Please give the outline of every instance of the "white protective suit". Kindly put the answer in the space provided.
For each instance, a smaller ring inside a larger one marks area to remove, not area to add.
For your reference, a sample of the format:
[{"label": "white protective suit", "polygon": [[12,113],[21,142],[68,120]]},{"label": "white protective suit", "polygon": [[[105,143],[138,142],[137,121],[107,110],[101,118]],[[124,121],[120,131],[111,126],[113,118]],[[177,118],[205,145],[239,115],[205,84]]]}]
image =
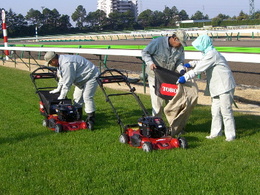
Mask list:
[{"label": "white protective suit", "polygon": [[209,138],[213,138],[222,134],[222,126],[224,122],[224,130],[227,141],[235,139],[235,124],[232,107],[234,90],[236,85],[231,71],[229,67],[225,58],[213,47],[211,39],[208,35],[200,35],[196,40],[191,43],[195,48],[203,53],[203,58],[199,61],[192,61],[188,63],[195,69],[189,71],[183,75],[186,81],[203,72],[206,71],[207,79],[207,87],[205,93],[206,95],[210,95],[212,99],[212,104],[211,111],[212,115],[211,132]]},{"label": "white protective suit", "polygon": [[59,55],[58,62],[59,60],[59,69],[58,69],[61,78],[58,85],[57,89],[60,88],[60,95],[57,99],[64,99],[73,83],[75,86],[75,90],[73,96],[74,102],[76,106],[82,107],[84,101],[85,105],[85,113],[91,113],[95,112],[95,106],[93,98],[98,85],[96,79],[99,73],[98,68],[91,62],[85,58],[81,56],[77,55]]}]

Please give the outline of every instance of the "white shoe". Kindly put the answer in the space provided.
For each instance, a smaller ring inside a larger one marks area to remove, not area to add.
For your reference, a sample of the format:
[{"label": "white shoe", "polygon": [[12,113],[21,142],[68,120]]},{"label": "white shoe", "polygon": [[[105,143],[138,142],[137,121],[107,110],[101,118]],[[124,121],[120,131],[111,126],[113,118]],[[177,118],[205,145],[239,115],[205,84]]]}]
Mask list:
[{"label": "white shoe", "polygon": [[206,136],[206,139],[213,139],[217,137],[218,136],[213,136],[209,135],[211,136]]},{"label": "white shoe", "polygon": [[229,142],[235,140],[235,138],[233,137],[231,138],[226,138],[225,141]]}]

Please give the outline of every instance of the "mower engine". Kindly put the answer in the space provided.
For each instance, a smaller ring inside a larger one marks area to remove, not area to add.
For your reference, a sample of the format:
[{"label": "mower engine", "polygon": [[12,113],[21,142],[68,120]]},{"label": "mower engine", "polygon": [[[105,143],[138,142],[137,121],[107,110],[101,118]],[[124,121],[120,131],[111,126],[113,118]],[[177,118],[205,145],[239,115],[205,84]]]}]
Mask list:
[{"label": "mower engine", "polygon": [[57,104],[56,112],[58,116],[58,119],[62,121],[71,122],[75,121],[80,120],[80,114],[77,108],[74,106],[70,104],[59,104],[58,106]]},{"label": "mower engine", "polygon": [[147,117],[143,117],[138,120],[138,124],[140,129],[141,136],[142,135],[149,138],[160,138],[166,135],[167,131],[167,130],[166,126],[164,122],[161,118],[157,117],[149,116],[145,116]]}]

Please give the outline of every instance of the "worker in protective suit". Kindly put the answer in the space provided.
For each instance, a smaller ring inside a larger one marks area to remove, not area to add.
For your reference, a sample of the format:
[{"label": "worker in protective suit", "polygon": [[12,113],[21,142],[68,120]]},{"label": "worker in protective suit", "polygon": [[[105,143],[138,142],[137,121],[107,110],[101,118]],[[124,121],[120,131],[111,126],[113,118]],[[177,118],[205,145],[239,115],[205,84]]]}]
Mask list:
[{"label": "worker in protective suit", "polygon": [[212,104],[211,109],[212,119],[210,135],[205,137],[208,139],[213,139],[222,134],[222,127],[224,122],[224,132],[226,137],[226,141],[231,141],[235,139],[236,135],[235,124],[232,107],[234,92],[236,86],[234,78],[225,58],[216,50],[212,44],[212,41],[208,35],[200,35],[197,39],[192,42],[193,47],[202,52],[203,56],[201,60],[197,61],[191,61],[187,64],[184,65],[188,68],[195,68],[188,71],[183,76],[179,77],[178,82],[182,84],[205,71],[207,76],[207,85],[205,93],[206,95],[210,95],[212,99]]},{"label": "worker in protective suit", "polygon": [[95,117],[95,109],[94,96],[98,85],[96,79],[99,75],[99,71],[97,67],[91,62],[85,58],[81,56],[77,55],[59,55],[52,51],[48,51],[45,55],[44,58],[47,64],[58,68],[58,71],[60,75],[60,80],[56,89],[49,92],[52,93],[56,93],[60,92],[58,99],[65,99],[68,92],[73,84],[75,85],[75,90],[73,94],[73,100],[76,107],[82,108],[84,102],[85,104],[85,111],[87,115],[86,121],[89,129],[93,130]]}]

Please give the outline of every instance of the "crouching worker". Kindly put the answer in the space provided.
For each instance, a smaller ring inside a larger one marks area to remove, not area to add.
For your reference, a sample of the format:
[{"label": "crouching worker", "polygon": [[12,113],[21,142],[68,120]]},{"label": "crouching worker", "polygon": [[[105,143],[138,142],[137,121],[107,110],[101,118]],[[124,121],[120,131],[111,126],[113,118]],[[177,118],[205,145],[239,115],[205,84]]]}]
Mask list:
[{"label": "crouching worker", "polygon": [[222,126],[224,122],[224,132],[226,137],[226,141],[230,141],[234,140],[236,135],[235,130],[235,124],[232,107],[234,91],[236,85],[234,78],[225,58],[213,47],[211,39],[208,35],[202,35],[192,42],[192,45],[198,50],[202,52],[203,56],[200,61],[192,61],[184,65],[188,68],[195,68],[190,70],[180,77],[178,81],[180,83],[184,83],[188,80],[205,71],[207,76],[207,89],[205,94],[211,96],[212,101],[211,112],[212,116],[211,131],[209,136],[206,136],[207,139],[213,139],[222,134]]},{"label": "crouching worker", "polygon": [[57,88],[49,93],[56,93],[60,92],[58,99],[65,99],[65,98],[73,83],[75,86],[75,90],[73,94],[73,99],[75,106],[79,107],[79,108],[83,106],[83,102],[85,105],[85,111],[87,115],[86,121],[89,125],[89,129],[93,130],[95,118],[95,109],[94,96],[98,85],[96,79],[99,74],[98,68],[91,62],[83,57],[78,55],[59,55],[52,51],[48,51],[45,55],[44,58],[47,64],[58,68],[58,71],[60,75],[60,80]]}]

